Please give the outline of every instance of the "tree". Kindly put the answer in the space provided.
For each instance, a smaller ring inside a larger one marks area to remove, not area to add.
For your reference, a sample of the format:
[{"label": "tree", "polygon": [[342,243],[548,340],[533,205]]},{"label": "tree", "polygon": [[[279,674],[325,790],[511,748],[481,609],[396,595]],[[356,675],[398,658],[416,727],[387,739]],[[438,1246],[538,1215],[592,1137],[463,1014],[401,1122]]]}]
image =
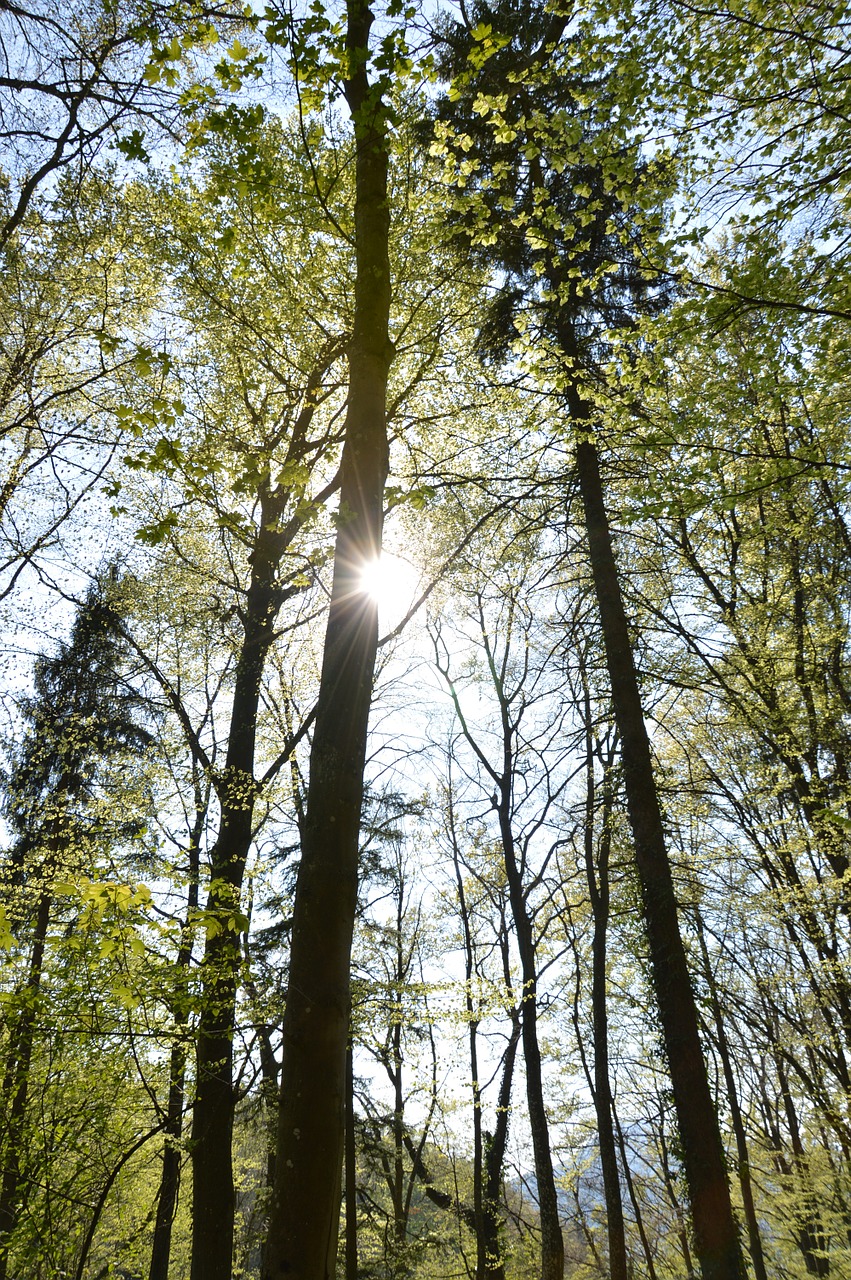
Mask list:
[{"label": "tree", "polygon": [[27,726],[6,782],[6,814],[16,838],[5,862],[3,881],[6,915],[29,947],[29,960],[10,1009],[2,1091],[5,1115],[0,1192],[0,1276],[6,1276],[20,1204],[30,1073],[42,1002],[41,991],[51,915],[56,911],[57,882],[90,874],[96,851],[133,837],[142,822],[142,813],[120,819],[114,812],[100,813],[106,768],[120,762],[126,770],[153,742],[150,730],[142,721],[146,708],[141,696],[122,678],[121,584],[113,570],[93,585],[77,612],[70,639],[51,657],[42,657],[36,665],[33,696],[22,705]]},{"label": "tree", "polygon": [[[200,180],[186,192],[168,193],[152,220],[146,206],[138,215],[148,236],[174,263],[176,297],[199,342],[151,394],[153,408],[132,419],[142,442],[131,465],[161,481],[141,537],[152,547],[166,546],[208,570],[210,545],[198,545],[202,520],[222,553],[221,579],[233,601],[230,612],[216,600],[214,608],[230,649],[227,677],[230,697],[222,730],[222,760],[215,758],[179,685],[141,642],[136,648],[182,727],[196,769],[209,780],[219,806],[218,834],[209,849],[200,1017],[196,1031],[196,1070],[192,1128],[193,1196],[193,1276],[231,1276],[234,1226],[233,1130],[235,1103],[233,1047],[246,915],[245,877],[261,802],[307,732],[311,717],[288,727],[270,762],[261,764],[265,672],[283,621],[294,631],[304,619],[298,607],[322,566],[310,527],[321,520],[326,502],[339,489],[337,402],[344,334],[334,329],[346,320],[300,294],[308,262],[320,269],[335,255],[301,211],[303,238],[290,257],[278,254],[276,236],[296,216],[286,164],[294,139],[260,114],[246,137],[214,136]],[[245,148],[254,148],[267,202],[265,216],[228,181]],[[212,228],[225,210],[231,222],[227,265],[211,245]],[[251,259],[261,249],[269,255],[269,278],[258,279]],[[197,510],[187,529],[180,521],[190,493]],[[288,300],[287,316],[277,317],[269,295],[273,282],[276,307]],[[122,478],[126,498],[131,501],[132,476]]]},{"label": "tree", "polygon": [[[189,50],[217,43],[216,21],[225,26],[243,22],[243,14],[222,4],[199,5],[140,0],[119,8],[97,0],[75,10],[57,0],[23,0],[4,5],[0,19],[0,90],[5,91],[0,116],[0,157],[3,166],[5,207],[0,225],[0,251],[19,229],[38,198],[59,176],[76,171],[77,182],[93,166],[100,151],[109,145],[132,159],[148,159],[144,144],[146,128],[170,130],[180,126],[182,102],[175,89],[179,76],[175,66]],[[120,130],[132,124],[136,127],[123,136]]]},{"label": "tree", "polygon": [[389,334],[390,284],[387,188],[389,150],[385,75],[369,80],[370,31],[375,15],[366,0],[347,0],[343,89],[352,115],[356,148],[355,225],[356,273],[353,334],[349,346],[349,393],[341,467],[340,511],[334,556],[334,574],[312,748],[303,847],[294,907],[288,996],[285,1015],[276,1177],[263,1275],[269,1280],[292,1275],[314,1280],[334,1274],[342,1158],[346,1047],[349,1034],[349,970],[357,888],[357,854],[367,730],[377,641],[377,609],[360,580],[363,565],[380,555],[384,488],[388,466],[385,389],[393,350]]},{"label": "tree", "polygon": [[[461,174],[470,174],[471,199],[460,210],[460,235],[504,277],[490,331],[496,352],[507,353],[520,325],[531,347],[537,339],[570,418],[576,442],[576,469],[583,506],[588,550],[605,647],[615,718],[621,742],[628,810],[642,891],[642,904],[691,1200],[697,1251],[704,1276],[738,1280],[743,1269],[716,1114],[707,1079],[688,967],[679,929],[677,907],[632,644],[607,510],[595,430],[600,416],[589,388],[603,361],[603,329],[625,329],[647,289],[639,264],[650,227],[638,228],[639,194],[648,206],[650,170],[638,161],[628,139],[600,126],[605,88],[595,83],[596,105],[587,107],[590,89],[558,63],[557,42],[567,22],[532,7],[522,12],[482,5],[473,10],[479,25],[450,31],[446,71],[457,76],[452,101],[444,104],[438,144]],[[522,89],[506,100],[499,83],[507,76]]]},{"label": "tree", "polygon": [[494,704],[494,725],[489,734],[479,736],[464,714],[456,681],[451,672],[449,651],[438,627],[435,634],[435,663],[447,683],[463,737],[474,758],[482,787],[493,788],[492,801],[520,964],[519,1009],[528,1106],[541,1225],[541,1276],[547,1280],[563,1275],[564,1249],[545,1098],[538,1020],[540,961],[538,951],[542,926],[536,922],[543,909],[532,905],[531,894],[540,884],[558,841],[537,849],[565,786],[563,731],[564,709],[536,660],[533,630],[535,625],[534,592],[527,587],[527,600],[518,600],[520,539],[504,555],[505,564],[483,573],[471,599],[471,625],[484,670],[482,679]]}]

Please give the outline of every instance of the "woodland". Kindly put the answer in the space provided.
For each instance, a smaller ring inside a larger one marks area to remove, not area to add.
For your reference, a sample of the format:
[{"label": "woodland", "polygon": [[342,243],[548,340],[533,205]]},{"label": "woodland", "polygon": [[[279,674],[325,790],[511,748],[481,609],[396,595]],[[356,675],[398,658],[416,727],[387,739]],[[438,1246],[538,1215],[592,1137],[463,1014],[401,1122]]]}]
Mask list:
[{"label": "woodland", "polygon": [[851,296],[851,10],[835,0],[0,0],[0,1280],[800,1280],[851,1276]]}]

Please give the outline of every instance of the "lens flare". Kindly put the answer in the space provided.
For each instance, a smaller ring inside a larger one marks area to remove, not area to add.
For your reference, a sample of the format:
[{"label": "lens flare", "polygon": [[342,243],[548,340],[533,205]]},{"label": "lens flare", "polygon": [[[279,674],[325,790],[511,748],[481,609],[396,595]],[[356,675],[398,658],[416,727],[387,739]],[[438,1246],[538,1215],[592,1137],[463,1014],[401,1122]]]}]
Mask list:
[{"label": "lens flare", "polygon": [[414,600],[418,587],[419,575],[412,565],[392,554],[384,553],[381,556],[364,564],[360,576],[361,587],[377,604],[382,614],[393,613],[402,615]]}]

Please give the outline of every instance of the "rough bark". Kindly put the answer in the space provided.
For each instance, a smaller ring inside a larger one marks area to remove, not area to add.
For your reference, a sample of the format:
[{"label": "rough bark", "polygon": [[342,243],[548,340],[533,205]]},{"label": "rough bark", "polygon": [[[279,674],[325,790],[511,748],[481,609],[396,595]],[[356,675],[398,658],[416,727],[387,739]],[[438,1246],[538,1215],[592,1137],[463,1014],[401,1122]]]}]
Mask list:
[{"label": "rough bark", "polygon": [[701,1046],[695,1003],[678,920],[676,898],[632,647],[605,503],[597,448],[591,433],[589,406],[575,390],[568,395],[571,414],[580,432],[576,458],[588,543],[588,548],[606,655],[616,723],[621,741],[628,814],[633,836],[653,982],[671,1080],[693,1220],[695,1247],[704,1280],[743,1280],[745,1270],[732,1206],[722,1143]]},{"label": "rough bark", "polygon": [[380,553],[384,486],[387,474],[386,385],[392,350],[389,338],[390,271],[387,188],[388,146],[385,111],[379,89],[368,80],[367,53],[373,14],[365,0],[348,0],[347,13],[349,76],[344,88],[353,119],[356,148],[356,271],[354,328],[349,350],[349,394],[342,461],[341,510],[336,539],[333,582],[313,740],[303,846],[293,916],[289,985],[283,1030],[282,1085],[275,1184],[263,1270],[264,1280],[325,1280],[335,1274],[342,1165],[346,1046],[349,1034],[351,945],[357,894],[357,862],[367,730],[377,643],[377,609],[360,582],[361,565]]}]

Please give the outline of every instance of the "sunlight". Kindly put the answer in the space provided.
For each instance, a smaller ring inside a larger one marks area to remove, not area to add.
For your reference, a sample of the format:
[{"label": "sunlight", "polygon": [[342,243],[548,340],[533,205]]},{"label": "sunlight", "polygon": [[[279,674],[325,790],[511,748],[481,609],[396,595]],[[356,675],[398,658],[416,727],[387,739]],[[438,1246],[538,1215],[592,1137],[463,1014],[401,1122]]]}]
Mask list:
[{"label": "sunlight", "polygon": [[401,616],[410,606],[416,595],[419,583],[419,574],[413,565],[397,556],[384,552],[380,557],[365,564],[361,571],[361,586],[377,603],[380,613],[386,617],[390,613]]}]

